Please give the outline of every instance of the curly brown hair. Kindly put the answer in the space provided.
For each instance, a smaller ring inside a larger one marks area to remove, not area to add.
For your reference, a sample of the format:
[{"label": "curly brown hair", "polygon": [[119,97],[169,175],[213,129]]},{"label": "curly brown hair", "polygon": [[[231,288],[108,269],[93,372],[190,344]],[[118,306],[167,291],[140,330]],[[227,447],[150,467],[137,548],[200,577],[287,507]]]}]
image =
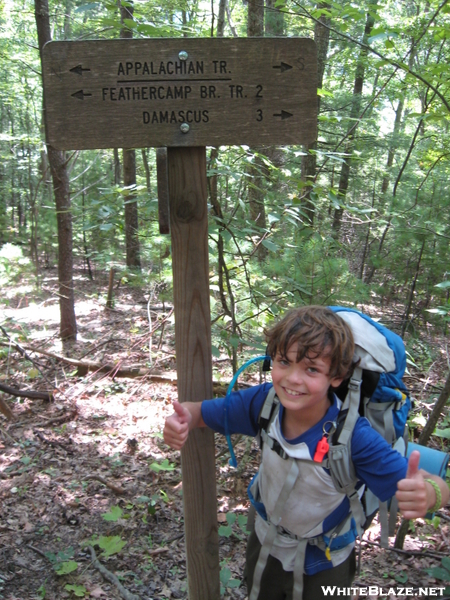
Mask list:
[{"label": "curly brown hair", "polygon": [[353,361],[355,346],[351,329],[347,323],[329,308],[316,305],[312,305],[289,310],[282,319],[270,328],[265,330],[267,345],[267,353],[273,360],[278,353],[284,358],[293,344],[298,343],[297,363],[305,357],[311,358],[324,357],[330,357],[330,368],[329,377],[346,379],[351,375],[354,365]]}]

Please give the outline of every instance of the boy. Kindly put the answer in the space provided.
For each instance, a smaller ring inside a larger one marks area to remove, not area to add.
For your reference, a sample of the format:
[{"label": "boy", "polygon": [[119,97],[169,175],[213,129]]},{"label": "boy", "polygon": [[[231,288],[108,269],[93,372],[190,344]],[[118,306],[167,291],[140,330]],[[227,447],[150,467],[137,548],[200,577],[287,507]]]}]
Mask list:
[{"label": "boy", "polygon": [[[292,310],[277,324],[267,331],[268,353],[272,360],[272,380],[274,390],[280,402],[280,408],[268,430],[268,440],[263,445],[260,470],[249,487],[249,494],[257,512],[254,530],[249,537],[247,549],[247,583],[250,600],[315,600],[324,597],[321,586],[350,587],[355,574],[354,523],[349,515],[348,497],[336,490],[328,470],[312,460],[321,441],[327,435],[339,412],[340,402],[331,390],[351,375],[353,368],[354,343],[351,331],[345,321],[327,307],[311,306]],[[365,419],[359,418],[352,435],[351,448],[352,460],[361,486],[366,485],[384,502],[396,494],[400,508],[405,518],[417,518],[446,504],[449,498],[449,489],[443,480],[418,469],[419,452],[412,453],[409,461],[390,447]],[[163,439],[174,449],[182,449],[191,428],[208,426],[224,434],[224,417],[227,410],[229,432],[255,436],[259,432],[258,417],[272,384],[265,384],[231,394],[227,406],[224,398],[198,403],[174,403],[174,414],[166,419]],[[271,449],[275,445],[281,447],[283,456]],[[332,546],[332,539],[344,541]]]}]

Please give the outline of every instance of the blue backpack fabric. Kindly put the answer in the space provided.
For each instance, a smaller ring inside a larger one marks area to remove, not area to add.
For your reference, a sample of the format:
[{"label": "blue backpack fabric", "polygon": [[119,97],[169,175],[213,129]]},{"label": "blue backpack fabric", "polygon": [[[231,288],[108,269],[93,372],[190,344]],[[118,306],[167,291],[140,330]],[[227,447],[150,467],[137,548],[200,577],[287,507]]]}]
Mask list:
[{"label": "blue backpack fabric", "polygon": [[[402,379],[406,369],[406,353],[403,338],[358,310],[334,306],[329,306],[332,310],[348,323],[352,330],[356,347],[355,354],[360,360],[359,366],[362,370],[361,396],[359,414],[368,418],[372,426],[393,446],[399,439],[404,437],[406,424],[411,405],[408,391]],[[337,395],[344,401],[342,390],[338,390]],[[388,418],[383,414],[388,411]]]}]

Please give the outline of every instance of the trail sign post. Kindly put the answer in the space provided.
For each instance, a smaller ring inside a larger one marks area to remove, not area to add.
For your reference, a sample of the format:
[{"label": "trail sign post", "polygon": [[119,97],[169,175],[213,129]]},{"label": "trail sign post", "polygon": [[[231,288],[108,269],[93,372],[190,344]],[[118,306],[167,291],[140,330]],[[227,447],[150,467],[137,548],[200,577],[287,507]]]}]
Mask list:
[{"label": "trail sign post", "polygon": [[[294,145],[314,142],[317,132],[317,64],[315,44],[310,40],[297,38],[179,39],[138,39],[71,42],[49,42],[43,50],[44,105],[47,143],[62,150],[122,147],[157,147],[159,200],[162,230],[171,231],[178,386],[180,401],[198,401],[212,397],[212,378],[209,291],[206,145]],[[217,600],[220,596],[214,445],[213,432],[203,429],[192,432],[181,454],[189,596],[190,600]]]}]

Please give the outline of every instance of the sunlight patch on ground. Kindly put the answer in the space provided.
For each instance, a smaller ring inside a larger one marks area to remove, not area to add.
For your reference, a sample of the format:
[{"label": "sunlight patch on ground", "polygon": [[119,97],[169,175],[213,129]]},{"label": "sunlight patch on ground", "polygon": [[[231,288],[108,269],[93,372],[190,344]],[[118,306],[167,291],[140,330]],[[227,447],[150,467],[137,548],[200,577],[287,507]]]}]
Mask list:
[{"label": "sunlight patch on ground", "polygon": [[59,325],[60,317],[59,307],[54,305],[52,306],[44,306],[41,304],[30,303],[29,305],[18,310],[16,309],[4,309],[4,315],[18,322],[35,324],[40,322],[45,321],[46,325]]},{"label": "sunlight patch on ground", "polygon": [[10,300],[19,296],[24,296],[25,298],[29,295],[33,293],[34,289],[34,285],[25,285],[10,287],[9,289],[6,285],[2,287],[2,297]]}]

